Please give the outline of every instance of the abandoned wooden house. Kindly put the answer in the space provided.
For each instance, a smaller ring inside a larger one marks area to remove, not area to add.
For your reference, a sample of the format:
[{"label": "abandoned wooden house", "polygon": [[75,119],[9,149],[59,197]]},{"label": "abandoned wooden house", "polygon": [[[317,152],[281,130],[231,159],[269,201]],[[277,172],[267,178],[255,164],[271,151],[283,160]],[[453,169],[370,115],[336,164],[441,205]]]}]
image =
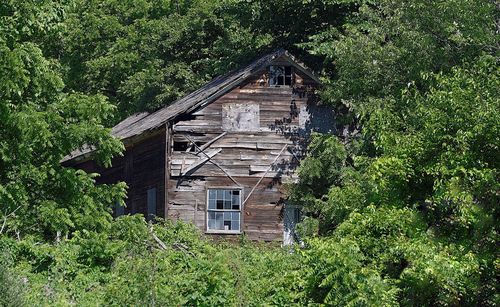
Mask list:
[{"label": "abandoned wooden house", "polygon": [[87,171],[101,173],[97,183],[113,183],[124,180],[129,187],[126,207],[117,206],[113,209],[115,215],[142,213],[149,219],[155,216],[192,222],[206,234],[229,235],[245,234],[251,240],[276,241],[289,242],[292,238],[294,225],[298,218],[298,209],[286,204],[282,188],[284,182],[296,179],[295,171],[304,155],[308,136],[313,131],[328,133],[334,132],[333,111],[317,101],[315,91],[321,83],[308,69],[285,50],[279,50],[262,57],[243,68],[213,80],[198,90],[155,112],[135,114],[119,123],[112,129],[112,133],[124,142],[126,149],[123,156],[114,158],[112,167],[105,169],[99,168],[92,160],[92,150],[79,150],[66,157],[64,163]]}]

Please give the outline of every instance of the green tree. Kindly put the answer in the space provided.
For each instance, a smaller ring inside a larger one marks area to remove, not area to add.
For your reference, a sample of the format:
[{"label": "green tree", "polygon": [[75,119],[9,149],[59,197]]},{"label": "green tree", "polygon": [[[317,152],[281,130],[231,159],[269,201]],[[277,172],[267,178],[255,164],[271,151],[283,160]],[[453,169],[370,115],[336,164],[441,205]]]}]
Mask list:
[{"label": "green tree", "polygon": [[[369,136],[378,155],[372,157],[361,151],[335,166],[337,174],[334,181],[327,176],[321,176],[332,183],[329,191],[319,198],[314,198],[307,175],[303,176],[292,194],[295,200],[314,199],[303,203],[309,211],[320,219],[321,233],[330,236],[338,242],[349,239],[359,246],[365,267],[375,270],[389,283],[399,288],[398,300],[405,305],[435,304],[442,305],[470,304],[494,305],[498,298],[495,291],[496,247],[498,240],[498,205],[499,175],[498,171],[500,106],[497,90],[500,84],[500,72],[495,58],[487,56],[477,60],[476,64],[453,68],[451,72],[427,75],[429,89],[424,91],[411,87],[403,92],[398,99],[379,99],[380,106],[364,124],[364,134]],[[311,151],[311,155],[299,171],[311,174],[311,164],[320,163],[312,169],[334,167],[330,161],[344,155],[345,150],[336,143],[325,151]],[[330,141],[332,137],[316,137]],[[305,190],[309,198],[301,197]],[[313,145],[324,141],[314,140]]]},{"label": "green tree", "polygon": [[[300,182],[289,189],[291,199],[304,205],[309,215],[319,220],[319,233],[336,244],[349,240],[359,248],[361,267],[373,271],[391,286],[397,287],[397,301],[404,305],[495,305],[498,300],[495,282],[497,232],[498,204],[499,106],[498,92],[499,80],[498,59],[494,56],[498,51],[495,23],[499,15],[494,3],[487,1],[363,1],[340,30],[335,28],[313,36],[310,43],[302,44],[313,52],[324,56],[335,64],[335,70],[326,75],[322,99],[338,107],[340,136],[315,136],[309,148],[309,157],[300,165]],[[329,288],[312,279],[310,289],[318,296],[338,288],[333,282]],[[322,244],[313,241],[311,253]],[[334,256],[331,261],[341,261],[342,255]]]},{"label": "green tree", "polygon": [[48,33],[53,27],[50,17],[41,21],[36,18],[41,15],[39,6],[46,8],[45,3],[31,2],[1,4],[0,45],[0,197],[1,210],[0,233],[15,233],[18,237],[33,233],[55,239],[57,235],[67,235],[77,229],[100,230],[109,222],[110,216],[108,206],[124,197],[124,185],[108,186],[96,186],[92,174],[62,166],[60,160],[73,150],[85,146],[95,146],[97,161],[109,166],[112,156],[120,153],[124,145],[111,136],[109,130],[102,126],[115,109],[103,96],[89,96],[74,92],[64,93],[64,85],[58,73],[58,63],[47,59],[33,38],[40,33]]}]

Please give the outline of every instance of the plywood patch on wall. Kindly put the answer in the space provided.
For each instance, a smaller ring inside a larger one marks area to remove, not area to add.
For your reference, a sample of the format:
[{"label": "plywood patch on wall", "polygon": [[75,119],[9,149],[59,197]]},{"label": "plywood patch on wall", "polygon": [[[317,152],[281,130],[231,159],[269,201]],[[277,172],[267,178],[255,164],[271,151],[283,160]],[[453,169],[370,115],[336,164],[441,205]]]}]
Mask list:
[{"label": "plywood patch on wall", "polygon": [[228,103],[222,105],[222,127],[224,131],[259,131],[260,125],[260,119],[259,104],[255,103]]}]

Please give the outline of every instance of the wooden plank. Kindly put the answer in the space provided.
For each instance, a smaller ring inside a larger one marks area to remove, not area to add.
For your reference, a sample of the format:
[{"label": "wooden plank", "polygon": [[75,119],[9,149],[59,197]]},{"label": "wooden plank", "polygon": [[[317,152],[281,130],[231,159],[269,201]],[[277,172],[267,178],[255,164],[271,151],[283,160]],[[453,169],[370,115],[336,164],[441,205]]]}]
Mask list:
[{"label": "wooden plank", "polygon": [[222,133],[205,144],[203,146],[199,147],[198,152],[202,152],[211,145],[223,137],[228,133],[226,132],[224,132]]},{"label": "wooden plank", "polygon": [[242,205],[244,205],[248,200],[254,191],[263,179],[267,174],[271,168],[272,166],[277,160],[281,154],[286,148],[289,145],[284,145],[280,152],[280,153],[271,164],[267,170],[262,176],[256,184],[252,189],[243,202]]},{"label": "wooden plank", "polygon": [[195,162],[190,165],[184,170],[181,172],[181,176],[184,176],[191,171],[207,162],[209,160],[222,150],[222,149],[218,148],[220,149],[215,149],[211,151],[205,153],[206,155],[202,157],[201,157]]},{"label": "wooden plank", "polygon": [[250,165],[250,172],[266,172],[268,170],[269,166],[270,165]]}]

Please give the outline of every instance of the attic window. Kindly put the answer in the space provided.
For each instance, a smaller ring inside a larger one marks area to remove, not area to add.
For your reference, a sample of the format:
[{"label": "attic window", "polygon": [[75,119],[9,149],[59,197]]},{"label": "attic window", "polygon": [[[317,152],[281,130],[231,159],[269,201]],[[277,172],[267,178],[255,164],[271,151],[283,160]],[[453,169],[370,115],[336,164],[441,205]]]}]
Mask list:
[{"label": "attic window", "polygon": [[285,85],[290,86],[292,83],[292,67],[290,66],[280,66],[272,65],[270,66],[269,67],[269,85],[272,86],[281,86]]},{"label": "attic window", "polygon": [[173,150],[179,152],[196,152],[198,147],[199,148],[202,147],[207,142],[197,142],[193,143],[188,141],[180,141],[174,140],[173,145]]},{"label": "attic window", "polygon": [[189,142],[185,141],[174,141],[173,146],[173,150],[176,151],[186,151],[189,147]]}]

